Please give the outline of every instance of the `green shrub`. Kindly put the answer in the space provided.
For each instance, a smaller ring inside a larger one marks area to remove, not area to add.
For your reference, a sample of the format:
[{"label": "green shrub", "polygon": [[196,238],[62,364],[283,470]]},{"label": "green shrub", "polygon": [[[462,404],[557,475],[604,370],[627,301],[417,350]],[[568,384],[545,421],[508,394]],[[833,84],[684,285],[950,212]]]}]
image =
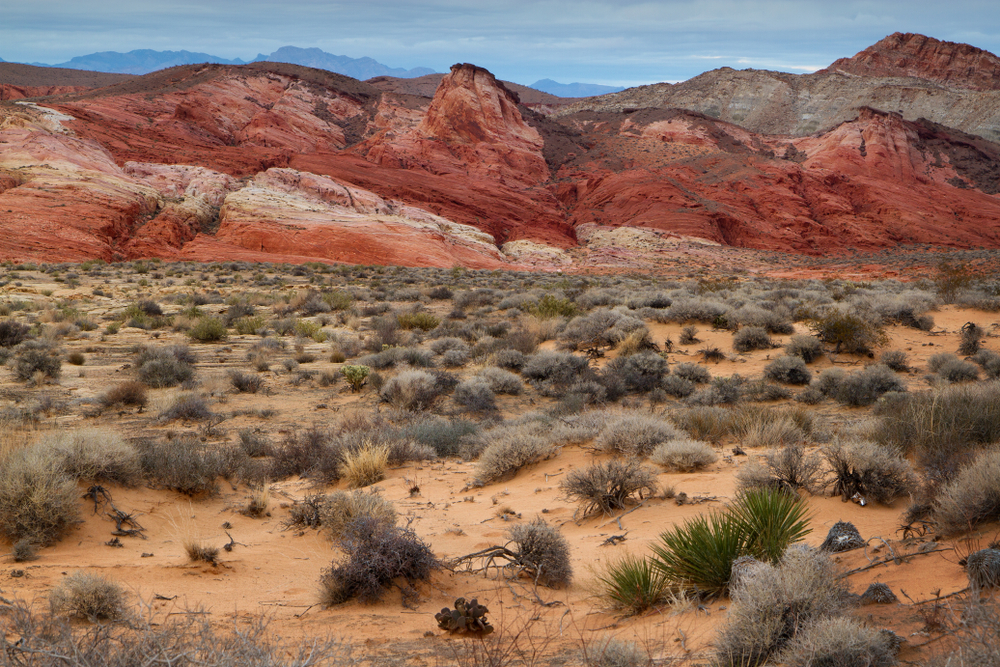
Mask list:
[{"label": "green shrub", "polygon": [[663,570],[655,565],[650,558],[626,554],[620,558],[608,562],[596,576],[598,595],[610,608],[628,615],[638,615],[667,601],[671,588],[670,580]]},{"label": "green shrub", "polygon": [[544,319],[548,319],[556,317],[563,317],[568,318],[574,316],[577,312],[577,306],[569,299],[563,298],[559,298],[551,294],[545,294],[536,303],[529,305],[527,309],[531,314]]},{"label": "green shrub", "polygon": [[733,560],[744,554],[745,538],[741,524],[730,514],[723,512],[715,512],[707,515],[700,515],[687,520],[681,525],[672,527],[660,535],[659,542],[652,547],[655,557],[654,563],[670,581],[694,596],[716,597],[725,594],[728,588]]},{"label": "green shrub", "polygon": [[773,488],[758,488],[744,491],[739,494],[728,510],[741,527],[745,536],[744,554],[766,562],[776,563],[789,545],[800,541],[812,531],[808,526],[807,506],[797,495],[789,494]]},{"label": "green shrub", "polygon": [[265,318],[259,315],[255,315],[237,318],[233,321],[233,325],[238,334],[245,335],[256,335],[262,331],[265,327]]},{"label": "green shrub", "polygon": [[341,367],[340,371],[344,375],[345,379],[354,392],[359,392],[366,383],[371,370],[369,367],[361,365],[346,365]]},{"label": "green shrub", "polygon": [[220,341],[226,339],[228,334],[225,324],[221,319],[214,317],[206,316],[200,318],[188,332],[188,336],[194,340],[201,342],[211,342]]},{"label": "green shrub", "polygon": [[427,312],[419,311],[421,312],[401,313],[397,316],[398,325],[403,329],[418,329],[424,331],[429,331],[436,328],[440,323],[440,319]]},{"label": "green shrub", "polygon": [[848,312],[836,310],[832,310],[825,315],[811,322],[811,326],[816,337],[826,344],[834,346],[837,353],[847,353],[871,356],[875,349],[886,344],[888,339],[881,322]]}]

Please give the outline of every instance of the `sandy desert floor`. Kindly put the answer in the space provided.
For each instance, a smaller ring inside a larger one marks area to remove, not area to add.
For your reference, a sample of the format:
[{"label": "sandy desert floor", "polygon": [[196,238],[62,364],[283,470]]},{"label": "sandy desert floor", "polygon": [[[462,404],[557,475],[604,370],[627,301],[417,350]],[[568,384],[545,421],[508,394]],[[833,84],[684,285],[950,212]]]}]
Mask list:
[{"label": "sandy desert floor", "polygon": [[[503,542],[510,524],[540,517],[558,526],[571,545],[574,580],[565,590],[534,589],[527,580],[506,580],[442,568],[419,588],[419,602],[407,609],[394,589],[378,605],[352,602],[326,609],[319,604],[318,580],[339,554],[317,530],[285,528],[290,506],[309,494],[334,490],[299,478],[271,482],[268,515],[258,519],[240,514],[250,489],[221,480],[219,493],[200,497],[141,487],[106,486],[116,507],[136,513],[147,539],[123,538],[121,548],[107,546],[114,524],[80,491],[81,524],[57,544],[41,549],[37,560],[18,564],[5,556],[0,567],[0,596],[45,607],[46,594],[67,574],[82,569],[104,573],[125,585],[141,612],[161,621],[178,616],[200,615],[223,628],[263,615],[284,640],[330,635],[348,640],[355,654],[375,664],[456,665],[468,642],[438,629],[432,615],[461,595],[487,604],[498,635],[545,656],[535,664],[579,664],[581,646],[598,644],[612,637],[638,641],[655,661],[687,657],[694,665],[708,661],[713,635],[725,619],[729,599],[678,604],[636,617],[618,617],[593,596],[594,571],[626,552],[643,553],[663,530],[690,517],[722,507],[736,494],[735,472],[764,450],[732,453],[741,443],[728,438],[716,445],[720,460],[702,472],[656,474],[659,486],[699,501],[683,505],[661,493],[613,516],[573,517],[577,506],[562,497],[559,484],[568,471],[608,458],[587,441],[563,446],[553,457],[520,471],[511,481],[472,487],[474,463],[452,458],[407,463],[393,469],[375,486],[443,561]],[[276,363],[265,375],[265,392],[237,394],[228,385],[226,371],[246,368],[245,352],[260,337],[231,334],[225,342],[190,345],[198,359],[198,390],[225,419],[210,429],[196,423],[157,421],[156,415],[181,389],[151,389],[148,409],[93,410],[93,401],[107,388],[129,376],[133,345],[189,342],[182,332],[125,328],[110,336],[98,330],[69,332],[61,343],[66,352],[81,351],[87,360],[80,367],[63,363],[61,379],[35,386],[16,381],[9,369],[0,369],[0,408],[47,404],[35,423],[8,428],[4,440],[10,448],[54,429],[109,427],[129,436],[191,433],[211,443],[232,441],[241,428],[259,429],[275,440],[313,425],[329,425],[351,413],[387,410],[371,388],[355,395],[341,382],[328,387],[296,379]],[[932,600],[964,590],[968,579],[958,561],[968,544],[927,535],[905,539],[900,529],[905,499],[890,506],[844,502],[838,497],[806,496],[811,518],[807,544],[819,545],[836,521],[852,521],[870,546],[836,556],[857,594],[874,581],[888,583],[901,603],[861,607],[854,613],[905,638],[900,660],[916,665],[939,644],[940,635],[925,630],[925,611]],[[187,293],[201,286],[157,284],[145,288],[113,275],[68,286],[39,271],[23,270],[0,290],[0,302],[26,300],[43,304],[68,303],[99,324],[143,294],[159,301],[168,315],[183,308],[163,301],[170,293]],[[933,353],[956,350],[961,326],[972,320],[988,331],[985,347],[996,349],[1000,315],[945,305],[932,313],[936,325],[930,333],[892,325],[888,349],[906,350],[913,370],[903,376],[910,391],[925,389],[926,361]],[[778,350],[732,353],[732,333],[699,325],[700,344],[675,347],[669,361],[700,361],[700,349],[713,344],[727,352],[727,360],[707,365],[714,376],[758,376]],[[854,427],[870,415],[869,408],[846,408],[829,401],[809,408],[826,431],[834,434]],[[518,396],[498,398],[502,416],[509,418],[554,402],[530,391]],[[215,566],[190,562],[183,545],[193,539],[218,547],[234,542]],[[341,364],[329,362],[329,344],[309,341],[303,347],[317,357],[303,369],[337,372]],[[814,373],[827,367],[860,368],[867,359],[828,354],[811,366]],[[682,325],[649,323],[653,340],[678,339]],[[308,286],[304,278],[290,277],[276,289],[294,293]],[[670,415],[674,401],[659,405],[639,402],[641,409]],[[988,542],[999,527],[991,524],[968,538]],[[249,289],[231,284],[219,289],[222,297]],[[224,312],[226,304],[205,304],[204,312]],[[877,564],[889,554],[897,561]]]}]

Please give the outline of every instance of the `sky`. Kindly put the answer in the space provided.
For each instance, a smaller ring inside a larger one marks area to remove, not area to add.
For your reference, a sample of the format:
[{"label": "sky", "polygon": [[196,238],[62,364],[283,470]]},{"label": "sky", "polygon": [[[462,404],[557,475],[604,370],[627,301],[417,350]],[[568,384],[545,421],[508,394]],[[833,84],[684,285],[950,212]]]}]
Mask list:
[{"label": "sky", "polygon": [[527,84],[540,79],[627,86],[687,79],[717,67],[772,69],[803,74],[826,66],[839,57],[848,57],[894,32],[917,32],[948,41],[964,42],[1000,54],[1000,4],[995,0],[884,0],[879,2],[843,0],[503,0],[468,2],[453,0],[305,0],[278,2],[267,0],[48,0],[37,2],[0,0],[0,57],[8,61],[58,63],[96,51],[187,50],[246,60],[289,44],[357,58],[367,56],[392,67],[428,67],[444,73],[455,62],[471,62],[488,69],[502,79]]}]

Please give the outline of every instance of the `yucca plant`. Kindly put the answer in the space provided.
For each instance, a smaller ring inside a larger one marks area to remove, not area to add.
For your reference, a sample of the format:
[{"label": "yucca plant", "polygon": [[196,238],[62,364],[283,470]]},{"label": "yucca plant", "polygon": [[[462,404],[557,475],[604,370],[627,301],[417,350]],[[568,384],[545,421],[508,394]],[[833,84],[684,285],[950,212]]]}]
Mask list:
[{"label": "yucca plant", "polygon": [[714,597],[724,594],[728,587],[733,560],[745,553],[746,539],[742,523],[729,513],[722,512],[694,518],[661,534],[660,542],[652,546],[655,557],[653,564],[671,581],[692,594]]},{"label": "yucca plant", "polygon": [[625,556],[608,564],[603,571],[596,575],[598,594],[610,607],[630,616],[640,614],[666,601],[670,591],[670,579],[662,569],[656,566],[650,558],[626,554]]},{"label": "yucca plant", "polygon": [[801,540],[812,531],[808,526],[807,506],[798,496],[772,487],[758,487],[746,491],[739,495],[729,509],[729,513],[741,527],[745,538],[744,553],[760,560],[776,563],[781,557],[788,545]]}]

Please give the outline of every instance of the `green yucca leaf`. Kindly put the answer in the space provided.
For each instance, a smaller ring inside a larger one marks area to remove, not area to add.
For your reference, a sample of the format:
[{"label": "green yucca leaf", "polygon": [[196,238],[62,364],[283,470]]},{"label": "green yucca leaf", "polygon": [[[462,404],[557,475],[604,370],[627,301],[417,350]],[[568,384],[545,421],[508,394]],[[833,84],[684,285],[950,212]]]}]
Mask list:
[{"label": "green yucca leaf", "polygon": [[807,507],[798,496],[773,488],[755,488],[742,493],[729,508],[729,513],[740,526],[746,538],[745,553],[760,560],[776,563],[790,544],[800,541],[812,531],[808,526]]},{"label": "green yucca leaf", "polygon": [[728,513],[714,513],[707,517],[701,516],[692,519],[661,534],[659,543],[652,546],[655,557],[654,564],[672,581],[693,593],[712,597],[724,594],[728,586],[733,561],[744,553],[745,538],[742,524]]},{"label": "green yucca leaf", "polygon": [[612,608],[622,611],[628,615],[637,615],[665,601],[670,585],[670,580],[664,571],[658,567],[648,558],[627,554],[624,557],[607,565],[604,571],[597,575],[599,594]]}]

